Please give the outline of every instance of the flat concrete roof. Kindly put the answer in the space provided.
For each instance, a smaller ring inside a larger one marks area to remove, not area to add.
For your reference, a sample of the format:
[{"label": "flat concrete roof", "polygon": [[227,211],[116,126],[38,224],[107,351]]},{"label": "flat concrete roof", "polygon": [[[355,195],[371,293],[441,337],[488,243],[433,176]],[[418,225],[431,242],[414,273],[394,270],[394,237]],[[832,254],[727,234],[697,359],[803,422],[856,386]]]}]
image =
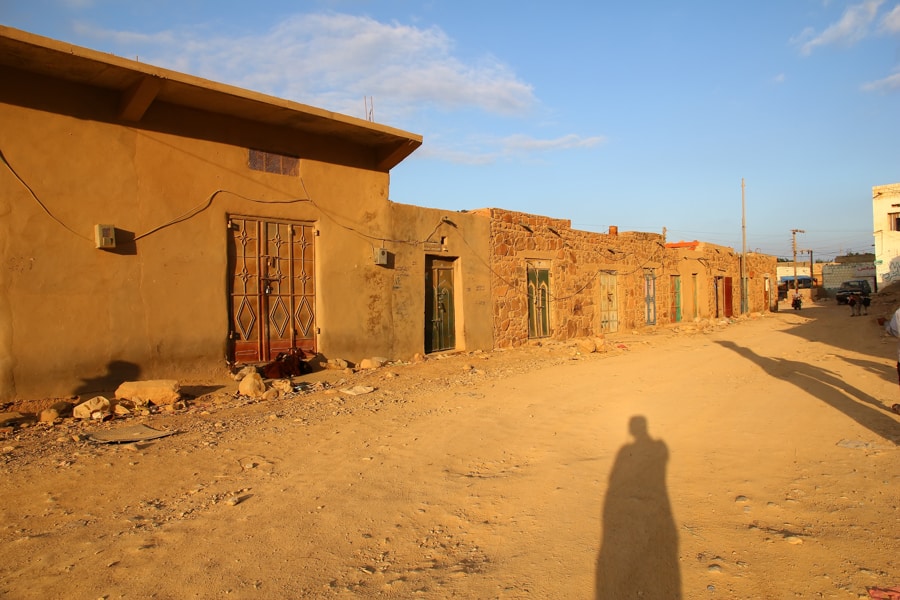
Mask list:
[{"label": "flat concrete roof", "polygon": [[378,168],[387,171],[398,164],[422,144],[422,136],[372,122],[201,78],[73,45],[0,25],[0,65],[45,76],[120,92],[122,98],[120,118],[137,123],[150,105],[157,101],[239,118],[255,122],[338,138],[373,149],[378,159]]}]

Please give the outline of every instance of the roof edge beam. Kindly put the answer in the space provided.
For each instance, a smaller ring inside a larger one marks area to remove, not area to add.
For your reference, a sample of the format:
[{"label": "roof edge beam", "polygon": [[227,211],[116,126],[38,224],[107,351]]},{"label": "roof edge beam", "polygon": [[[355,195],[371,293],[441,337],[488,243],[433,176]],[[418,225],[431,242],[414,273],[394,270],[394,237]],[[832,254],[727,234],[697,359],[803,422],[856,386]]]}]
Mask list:
[{"label": "roof edge beam", "polygon": [[409,139],[393,147],[378,157],[377,169],[388,171],[400,163],[421,145],[422,141]]},{"label": "roof edge beam", "polygon": [[119,117],[125,120],[135,122],[140,121],[158,94],[162,87],[163,83],[163,79],[152,76],[142,76],[139,80],[122,93],[119,111]]}]

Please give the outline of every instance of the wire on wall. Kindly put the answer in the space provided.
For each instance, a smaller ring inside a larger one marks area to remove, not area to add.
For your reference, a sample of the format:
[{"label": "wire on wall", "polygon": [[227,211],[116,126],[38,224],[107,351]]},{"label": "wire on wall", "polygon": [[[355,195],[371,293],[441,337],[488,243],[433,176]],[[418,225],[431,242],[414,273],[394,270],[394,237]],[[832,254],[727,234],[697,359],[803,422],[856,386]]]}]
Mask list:
[{"label": "wire on wall", "polygon": [[0,149],[0,160],[13,175],[23,186],[46,214],[53,220],[70,232],[80,238],[89,241],[94,241],[90,238],[79,233],[67,225],[52,213],[49,209],[40,199],[31,187],[16,171],[10,164]]},{"label": "wire on wall", "polygon": [[[368,240],[375,240],[382,243],[386,242],[399,243],[415,246],[423,244],[431,238],[441,225],[447,223],[443,218],[439,221],[432,232],[423,240],[399,240],[370,234],[343,223],[334,214],[317,204],[311,197],[301,176],[300,181],[307,198],[292,198],[272,200],[265,200],[249,197],[236,192],[224,189],[215,190],[204,201],[181,215],[133,237],[135,241],[147,237],[171,226],[188,220],[209,209],[220,194],[228,194],[249,202],[264,204],[287,204],[308,202],[314,206],[324,215],[340,227]],[[0,160],[4,165],[29,193],[31,197],[52,220],[77,237],[93,243],[93,239],[78,232],[55,215],[39,197],[30,185],[17,173],[0,149]]]}]

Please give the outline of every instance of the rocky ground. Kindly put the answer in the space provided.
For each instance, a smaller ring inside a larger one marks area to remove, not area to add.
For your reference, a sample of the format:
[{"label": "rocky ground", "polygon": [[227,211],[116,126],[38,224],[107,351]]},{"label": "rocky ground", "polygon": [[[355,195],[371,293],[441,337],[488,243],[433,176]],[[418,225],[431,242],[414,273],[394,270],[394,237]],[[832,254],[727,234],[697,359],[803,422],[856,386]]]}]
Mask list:
[{"label": "rocky ground", "polygon": [[[291,598],[295,597],[476,598],[867,598],[900,583],[900,418],[889,407],[900,399],[895,372],[896,340],[884,339],[875,317],[888,315],[900,300],[889,290],[878,297],[866,317],[850,318],[848,309],[823,301],[796,311],[611,335],[596,353],[580,343],[553,343],[506,351],[449,354],[362,371],[327,370],[293,379],[290,391],[268,401],[248,398],[229,377],[184,385],[187,401],[167,410],[141,410],[103,422],[65,418],[35,423],[42,410],[65,399],[38,399],[2,407],[23,416],[0,430],[0,469],[5,487],[0,506],[0,595],[11,598]],[[93,441],[97,432],[115,432],[139,424],[176,434],[155,440],[110,444]]]}]

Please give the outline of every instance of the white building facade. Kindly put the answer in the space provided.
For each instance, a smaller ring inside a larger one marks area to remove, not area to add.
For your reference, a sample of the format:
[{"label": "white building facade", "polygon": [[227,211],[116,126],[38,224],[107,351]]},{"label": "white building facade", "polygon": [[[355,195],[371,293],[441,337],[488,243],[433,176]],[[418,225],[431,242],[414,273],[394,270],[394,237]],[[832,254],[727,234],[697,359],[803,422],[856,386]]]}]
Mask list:
[{"label": "white building facade", "polygon": [[900,183],[873,186],[873,230],[876,259],[875,264],[876,272],[879,283],[889,283],[895,281],[900,281]]}]

